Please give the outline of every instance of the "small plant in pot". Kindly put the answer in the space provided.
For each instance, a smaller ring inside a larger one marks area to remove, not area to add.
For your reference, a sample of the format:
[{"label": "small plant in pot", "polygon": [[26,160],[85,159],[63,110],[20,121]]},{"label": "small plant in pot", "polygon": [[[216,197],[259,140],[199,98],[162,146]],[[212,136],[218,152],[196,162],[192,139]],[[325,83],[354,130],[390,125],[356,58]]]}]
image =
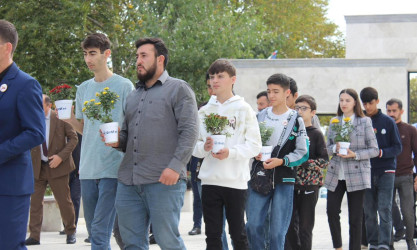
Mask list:
[{"label": "small plant in pot", "polygon": [[60,119],[67,119],[71,118],[71,111],[74,97],[74,93],[73,89],[70,85],[66,84],[62,84],[55,87],[49,91],[49,96],[54,103]]},{"label": "small plant in pot", "polygon": [[225,147],[225,143],[227,135],[229,134],[225,131],[227,126],[229,123],[229,121],[227,117],[218,115],[219,114],[212,113],[210,114],[205,116],[204,122],[206,129],[207,133],[211,134],[211,138],[213,139],[214,143],[212,151],[213,153],[217,153],[218,152]]},{"label": "small plant in pot", "polygon": [[354,127],[351,121],[351,117],[345,117],[344,119],[343,117],[344,124],[343,124],[336,118],[331,121],[332,129],[335,133],[336,135],[334,139],[335,142],[339,142],[340,147],[339,152],[339,154],[343,155],[347,155],[348,150],[350,145],[350,133],[353,131]]},{"label": "small plant in pot", "polygon": [[106,87],[100,92],[96,93],[97,100],[92,98],[90,101],[85,101],[82,111],[87,117],[89,119],[93,121],[97,120],[101,122],[100,129],[104,135],[106,143],[113,143],[118,141],[118,122],[113,122],[112,115],[111,113],[114,108],[115,103],[119,100],[119,96],[116,92],[110,91],[108,87]]},{"label": "small plant in pot", "polygon": [[261,161],[264,161],[271,158],[271,154],[273,149],[273,146],[267,144],[269,140],[273,133],[274,129],[273,127],[267,127],[265,122],[260,122],[259,125],[260,132],[261,136],[262,144],[261,155],[262,153]]}]

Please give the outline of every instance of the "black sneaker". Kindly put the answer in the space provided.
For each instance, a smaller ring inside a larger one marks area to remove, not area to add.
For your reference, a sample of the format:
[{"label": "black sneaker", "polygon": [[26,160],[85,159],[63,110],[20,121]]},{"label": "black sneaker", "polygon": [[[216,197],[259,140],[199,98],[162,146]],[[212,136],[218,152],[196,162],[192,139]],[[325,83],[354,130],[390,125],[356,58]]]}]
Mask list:
[{"label": "black sneaker", "polygon": [[187,233],[190,235],[200,235],[201,233],[201,229],[196,227],[194,228],[190,231]]},{"label": "black sneaker", "polygon": [[87,238],[83,241],[86,243],[91,243],[90,238]]},{"label": "black sneaker", "polygon": [[404,239],[406,231],[404,227],[403,229],[396,231],[394,235],[394,242],[397,242],[401,240],[402,239]]},{"label": "black sneaker", "polygon": [[155,238],[153,234],[152,233],[149,237],[149,244],[152,244],[150,245],[155,244],[156,244],[156,242]]},{"label": "black sneaker", "polygon": [[34,239],[30,237],[25,240],[25,245],[40,245],[40,242],[39,241]]}]

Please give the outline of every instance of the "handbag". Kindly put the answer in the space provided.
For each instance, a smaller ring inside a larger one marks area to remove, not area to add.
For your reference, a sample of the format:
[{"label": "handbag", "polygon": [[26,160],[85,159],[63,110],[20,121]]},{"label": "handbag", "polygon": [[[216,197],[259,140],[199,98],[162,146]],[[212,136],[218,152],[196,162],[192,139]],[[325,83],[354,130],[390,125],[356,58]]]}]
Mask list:
[{"label": "handbag", "polygon": [[252,165],[252,169],[251,178],[249,182],[250,187],[255,191],[263,195],[267,195],[274,187],[274,169],[264,169],[262,161],[259,161],[255,160]]},{"label": "handbag", "polygon": [[[264,169],[262,161],[255,160],[252,164],[251,178],[249,182],[249,186],[258,193],[263,195],[267,195],[270,191],[274,189],[274,182],[275,168],[271,169]],[[286,132],[289,122],[295,112],[291,112],[288,117],[286,123],[279,139],[278,144],[273,150],[277,152],[275,157],[278,158],[279,153],[281,145],[283,141],[285,132]]]}]

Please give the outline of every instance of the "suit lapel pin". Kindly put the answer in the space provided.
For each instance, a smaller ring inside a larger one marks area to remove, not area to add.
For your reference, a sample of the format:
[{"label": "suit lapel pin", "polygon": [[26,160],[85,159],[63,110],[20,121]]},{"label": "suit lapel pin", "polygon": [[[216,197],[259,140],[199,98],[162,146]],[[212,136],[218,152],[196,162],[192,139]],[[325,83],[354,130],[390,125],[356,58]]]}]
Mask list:
[{"label": "suit lapel pin", "polygon": [[2,84],[0,87],[0,92],[5,92],[7,89],[8,88],[7,84]]}]

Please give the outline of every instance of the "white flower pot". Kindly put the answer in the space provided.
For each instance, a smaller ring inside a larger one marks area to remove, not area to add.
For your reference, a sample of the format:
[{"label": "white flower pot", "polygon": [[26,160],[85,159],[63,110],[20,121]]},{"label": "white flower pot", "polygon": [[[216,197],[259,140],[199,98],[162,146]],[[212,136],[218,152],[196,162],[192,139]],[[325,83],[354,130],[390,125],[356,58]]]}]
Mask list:
[{"label": "white flower pot", "polygon": [[73,100],[58,100],[56,101],[55,102],[56,110],[58,113],[59,119],[70,119],[71,117],[71,112]]},{"label": "white flower pot", "polygon": [[212,151],[213,153],[217,153],[222,149],[225,147],[226,135],[212,135],[211,137],[213,140],[213,146]]},{"label": "white flower pot", "polygon": [[261,153],[262,154],[261,161],[264,161],[271,158],[271,154],[273,149],[273,146],[262,146]]},{"label": "white flower pot", "polygon": [[350,142],[339,142],[340,149],[339,150],[339,154],[343,155],[347,155],[348,154],[348,150],[350,145]]},{"label": "white flower pot", "polygon": [[112,123],[107,123],[100,125],[100,129],[104,135],[105,139],[105,143],[113,143],[118,142],[118,122],[110,122]]}]

